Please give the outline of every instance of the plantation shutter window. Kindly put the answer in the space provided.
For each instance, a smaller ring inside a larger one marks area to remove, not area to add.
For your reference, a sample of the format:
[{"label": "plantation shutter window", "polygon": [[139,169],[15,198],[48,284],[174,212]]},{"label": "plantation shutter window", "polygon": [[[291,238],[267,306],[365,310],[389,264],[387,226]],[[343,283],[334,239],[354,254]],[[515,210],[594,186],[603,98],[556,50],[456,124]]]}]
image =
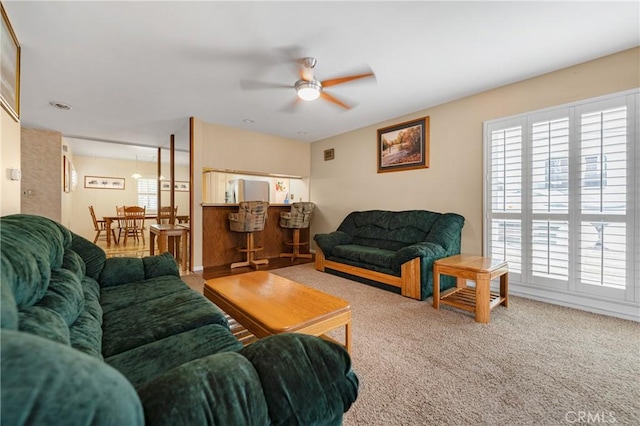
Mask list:
[{"label": "plantation shutter window", "polygon": [[626,244],[627,184],[627,108],[624,106],[605,110],[585,113],[580,118],[581,157],[580,202],[581,221],[580,260],[579,267],[583,283],[593,286],[601,286],[621,289],[625,289],[627,256]]},{"label": "plantation shutter window", "polygon": [[638,110],[639,99],[638,90],[493,121],[485,123],[484,141],[485,157],[485,255],[509,261],[512,282],[522,286],[523,292],[548,298],[555,292],[564,304],[570,303],[583,304],[582,298],[598,301],[618,300],[630,306],[640,306],[640,279],[636,265],[640,263],[639,216],[636,212],[639,205],[640,175],[637,171],[640,161]]},{"label": "plantation shutter window", "polygon": [[141,178],[137,180],[138,206],[145,207],[147,211],[157,211],[157,179],[149,179]]}]

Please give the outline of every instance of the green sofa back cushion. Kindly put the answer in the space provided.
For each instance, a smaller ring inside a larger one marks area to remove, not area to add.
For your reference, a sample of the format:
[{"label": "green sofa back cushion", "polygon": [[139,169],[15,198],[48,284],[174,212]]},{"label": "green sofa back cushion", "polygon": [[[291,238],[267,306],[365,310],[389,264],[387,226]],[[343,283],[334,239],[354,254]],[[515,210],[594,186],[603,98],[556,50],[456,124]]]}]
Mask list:
[{"label": "green sofa back cushion", "polygon": [[1,271],[2,285],[9,285],[18,308],[31,306],[44,296],[51,276],[51,270],[60,268],[62,264],[65,248],[71,241],[71,233],[53,221],[44,217],[28,215],[11,215],[0,218],[0,243],[2,247],[2,254]]},{"label": "green sofa back cushion", "polygon": [[435,222],[442,214],[421,210],[398,211],[370,210],[371,211],[352,212],[347,216],[337,230],[352,235],[352,244],[379,248],[387,250],[396,251],[402,248],[425,240]]},{"label": "green sofa back cushion", "polygon": [[145,279],[145,275],[143,262],[142,258],[118,257],[108,259],[103,268],[99,281],[103,288],[125,284],[131,282],[141,281]]},{"label": "green sofa back cushion", "polygon": [[98,280],[104,266],[106,259],[106,254],[101,248],[90,241],[76,234],[72,234],[72,238],[71,249],[81,257],[85,265],[85,274],[93,279]]}]

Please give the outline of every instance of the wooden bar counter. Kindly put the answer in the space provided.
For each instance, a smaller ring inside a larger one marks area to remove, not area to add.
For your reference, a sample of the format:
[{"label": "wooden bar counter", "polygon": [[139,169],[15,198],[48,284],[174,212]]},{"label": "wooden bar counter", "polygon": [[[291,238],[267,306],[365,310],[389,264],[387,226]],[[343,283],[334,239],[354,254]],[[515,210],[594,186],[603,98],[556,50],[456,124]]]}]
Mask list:
[{"label": "wooden bar counter", "polygon": [[[203,268],[207,268],[226,265],[244,260],[243,254],[237,251],[237,248],[246,246],[246,237],[244,233],[230,231],[228,215],[238,211],[238,204],[215,204],[203,203]],[[281,252],[290,251],[290,247],[285,243],[293,241],[293,230],[280,227],[280,212],[290,212],[291,204],[270,204],[268,211],[268,215],[264,230],[255,234],[255,244],[264,249],[256,253],[256,258],[278,258]],[[309,228],[301,229],[300,236],[301,241],[309,241]],[[300,247],[302,252],[308,252],[308,245]]]}]

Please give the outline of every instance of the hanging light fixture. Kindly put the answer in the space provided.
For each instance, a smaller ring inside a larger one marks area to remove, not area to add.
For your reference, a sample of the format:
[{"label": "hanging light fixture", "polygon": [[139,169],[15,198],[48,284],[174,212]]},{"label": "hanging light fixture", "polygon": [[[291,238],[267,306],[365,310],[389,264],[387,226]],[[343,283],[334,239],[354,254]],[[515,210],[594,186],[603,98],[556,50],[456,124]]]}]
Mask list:
[{"label": "hanging light fixture", "polygon": [[143,176],[137,172],[138,168],[138,163],[137,154],[136,156],[136,165],[135,169],[136,171],[130,176],[135,179],[137,179],[136,180],[141,178]]}]

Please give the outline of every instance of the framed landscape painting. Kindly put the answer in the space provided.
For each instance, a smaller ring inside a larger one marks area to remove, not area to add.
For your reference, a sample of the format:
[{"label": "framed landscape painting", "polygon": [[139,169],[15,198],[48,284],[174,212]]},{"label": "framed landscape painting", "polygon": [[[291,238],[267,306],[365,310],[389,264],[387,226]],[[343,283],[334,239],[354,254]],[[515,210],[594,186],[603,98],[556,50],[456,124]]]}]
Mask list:
[{"label": "framed landscape painting", "polygon": [[1,19],[0,24],[0,100],[1,105],[12,117],[16,121],[18,121],[20,112],[19,104],[20,98],[20,46],[6,14],[4,7],[0,4]]},{"label": "framed landscape painting", "polygon": [[398,171],[423,168],[429,168],[429,116],[418,119],[379,129],[378,130],[378,146],[377,150],[378,158],[378,173]]}]

